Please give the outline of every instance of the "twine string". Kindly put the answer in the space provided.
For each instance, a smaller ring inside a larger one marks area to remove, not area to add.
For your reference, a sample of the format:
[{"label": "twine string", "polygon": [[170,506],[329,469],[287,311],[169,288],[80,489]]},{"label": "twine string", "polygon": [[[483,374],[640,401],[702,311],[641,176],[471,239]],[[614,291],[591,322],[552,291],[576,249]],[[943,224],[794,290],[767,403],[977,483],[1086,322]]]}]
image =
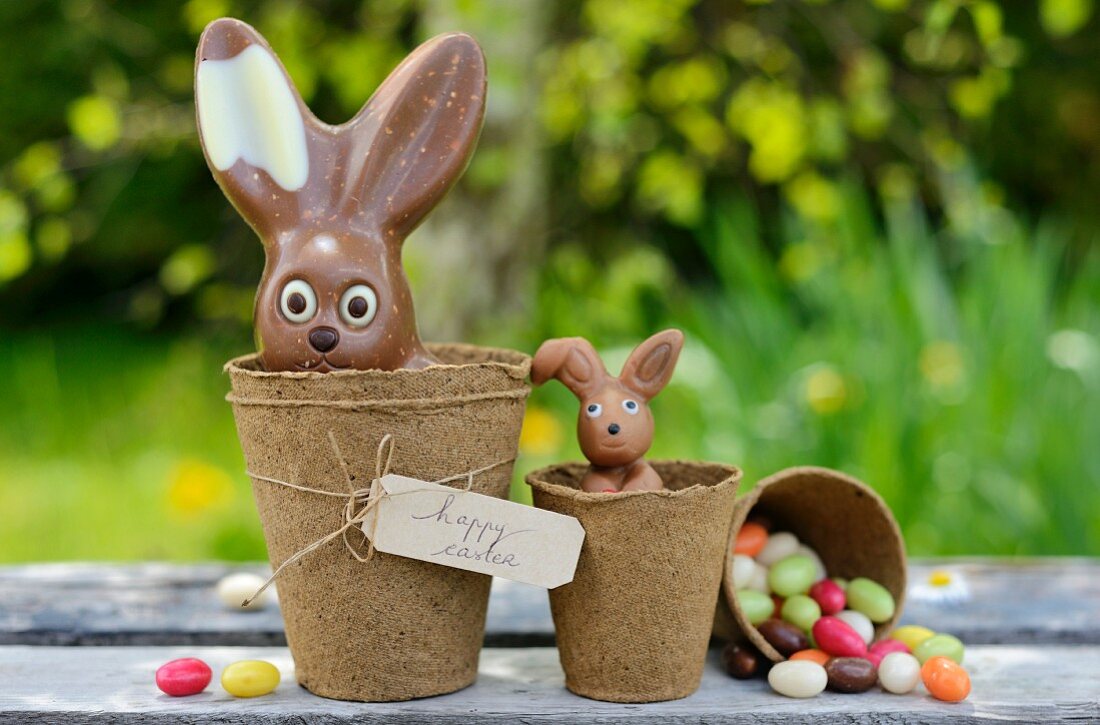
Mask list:
[{"label": "twine string", "polygon": [[[371,536],[363,532],[364,540],[370,540],[366,555],[359,554],[359,546],[354,545],[347,537],[348,530],[363,523],[383,499],[419,492],[422,488],[390,493],[382,486],[381,481],[390,471],[395,447],[393,435],[388,433],[380,440],[376,454],[375,476],[367,488],[355,488],[354,479],[342,454],[333,432],[329,431],[328,436],[335,457],[344,475],[348,490],[346,494],[309,487],[246,471],[247,475],[254,479],[313,494],[346,498],[343,510],[344,525],[297,551],[279,565],[267,580],[250,596],[242,602],[242,607],[247,607],[270,586],[285,568],[338,537],[342,537],[347,550],[360,562],[369,562],[375,553],[374,541],[379,517],[374,517]],[[441,484],[466,478],[466,485],[461,489],[467,492],[472,490],[475,476],[511,462],[515,459],[509,458],[485,466],[431,482]]]}]

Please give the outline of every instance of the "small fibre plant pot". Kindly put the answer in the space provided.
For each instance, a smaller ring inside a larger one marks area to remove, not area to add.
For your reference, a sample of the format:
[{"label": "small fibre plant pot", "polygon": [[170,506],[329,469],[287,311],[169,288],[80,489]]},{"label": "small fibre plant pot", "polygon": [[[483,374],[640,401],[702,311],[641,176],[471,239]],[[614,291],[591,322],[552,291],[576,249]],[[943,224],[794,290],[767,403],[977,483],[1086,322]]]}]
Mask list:
[{"label": "small fibre plant pot", "polygon": [[[529,356],[517,352],[460,345],[428,345],[429,351],[444,364],[418,370],[342,371],[327,373],[265,372],[255,354],[233,360],[225,366],[232,383],[231,402],[271,562],[275,567],[345,525],[350,488],[367,489],[378,472],[380,443],[387,434],[394,445],[388,472],[434,482],[478,469],[471,491],[500,498],[507,497],[528,391]],[[483,636],[491,576],[376,552],[364,562],[369,546],[359,528],[351,528],[288,565],[277,578],[281,608],[299,683],[312,693],[329,698],[359,701],[398,701],[453,692],[474,683]],[[445,484],[464,489],[468,482],[464,477]]]},{"label": "small fibre plant pot", "polygon": [[560,464],[527,474],[536,507],[578,518],[586,532],[573,582],[549,591],[560,660],[566,676],[566,687],[578,695],[611,702],[641,703],[685,698],[698,688],[706,657],[740,471],[729,465],[674,461],[651,461],[667,490],[646,492],[588,493],[578,490],[588,464]]},{"label": "small fibre plant pot", "polygon": [[879,583],[890,592],[896,604],[893,618],[875,626],[875,640],[880,639],[892,630],[901,616],[906,588],[906,557],[904,541],[891,511],[879,495],[865,484],[843,473],[819,467],[797,467],[784,470],[765,479],[737,501],[728,543],[722,590],[723,594],[715,621],[715,635],[735,640],[748,640],[774,663],[786,659],[769,644],[744,615],[737,600],[732,573],[734,542],[741,527],[750,515],[759,515],[771,521],[771,532],[789,531],[819,555],[829,577],[855,578],[865,577]]}]

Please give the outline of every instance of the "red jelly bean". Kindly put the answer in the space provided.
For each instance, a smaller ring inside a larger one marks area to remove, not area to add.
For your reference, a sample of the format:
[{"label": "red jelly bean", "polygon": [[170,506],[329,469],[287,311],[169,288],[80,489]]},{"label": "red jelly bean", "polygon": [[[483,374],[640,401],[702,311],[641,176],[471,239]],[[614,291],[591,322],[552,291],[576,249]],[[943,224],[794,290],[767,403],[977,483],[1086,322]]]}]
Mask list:
[{"label": "red jelly bean", "polygon": [[846,605],[846,595],[843,589],[835,582],[829,579],[823,579],[812,586],[808,595],[817,602],[823,615],[833,615],[843,610]]},{"label": "red jelly bean", "polygon": [[194,658],[183,658],[171,661],[163,665],[156,671],[155,680],[158,688],[168,695],[175,697],[187,696],[197,694],[203,691],[211,681],[212,673],[211,669],[204,661]]},{"label": "red jelly bean", "polygon": [[867,653],[867,648],[862,638],[852,627],[842,620],[833,616],[823,616],[815,622],[812,628],[813,639],[818,648],[835,657],[865,657]]},{"label": "red jelly bean", "polygon": [[902,642],[894,639],[885,639],[874,643],[870,647],[866,656],[877,668],[886,655],[895,652],[911,653],[909,647]]}]

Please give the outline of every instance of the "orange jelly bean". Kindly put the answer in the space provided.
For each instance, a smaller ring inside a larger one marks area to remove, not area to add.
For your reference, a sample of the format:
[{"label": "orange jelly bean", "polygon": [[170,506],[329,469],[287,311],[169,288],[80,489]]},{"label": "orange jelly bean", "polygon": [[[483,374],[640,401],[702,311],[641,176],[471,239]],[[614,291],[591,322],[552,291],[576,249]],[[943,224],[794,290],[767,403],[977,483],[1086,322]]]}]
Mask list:
[{"label": "orange jelly bean", "polygon": [[965,669],[945,656],[936,656],[927,660],[921,668],[921,678],[927,690],[937,699],[948,702],[957,702],[963,700],[970,694],[971,684],[969,676]]},{"label": "orange jelly bean", "polygon": [[743,524],[736,537],[734,547],[734,553],[755,557],[764,548],[768,538],[768,531],[761,525],[751,521]]},{"label": "orange jelly bean", "polygon": [[801,650],[791,655],[788,659],[796,661],[803,660],[815,662],[823,666],[832,658],[824,651],[817,649]]}]

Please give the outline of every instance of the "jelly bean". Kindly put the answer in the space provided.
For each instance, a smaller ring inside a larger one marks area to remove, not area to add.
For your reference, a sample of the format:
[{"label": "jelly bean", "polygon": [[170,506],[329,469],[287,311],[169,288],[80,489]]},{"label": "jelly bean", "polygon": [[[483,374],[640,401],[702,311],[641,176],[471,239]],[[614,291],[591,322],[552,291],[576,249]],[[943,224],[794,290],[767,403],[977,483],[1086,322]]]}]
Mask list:
[{"label": "jelly bean", "polygon": [[806,660],[815,662],[823,666],[831,659],[830,655],[821,650],[812,648],[798,651],[791,655],[788,659],[793,661]]},{"label": "jelly bean", "polygon": [[788,598],[782,606],[780,615],[783,620],[793,624],[806,632],[811,630],[814,622],[821,617],[822,613],[818,604],[808,596],[802,595],[795,595]]},{"label": "jelly bean", "polygon": [[797,553],[799,542],[793,533],[785,532],[778,532],[770,535],[764,548],[757,554],[756,559],[760,564],[770,567],[781,560]]},{"label": "jelly bean", "polygon": [[242,606],[243,602],[254,594],[265,582],[264,578],[255,574],[243,572],[238,572],[226,576],[220,579],[216,588],[218,597],[226,608],[235,611],[253,611],[263,609],[272,599],[272,586],[267,589],[250,602],[248,606]]},{"label": "jelly bean", "polygon": [[748,647],[730,643],[724,648],[722,655],[727,674],[737,679],[751,679],[760,668],[760,662],[761,656]]},{"label": "jelly bean", "polygon": [[866,644],[861,636],[846,622],[836,616],[822,616],[814,625],[812,629],[813,636],[818,648],[833,656],[846,657],[864,657],[867,651]]},{"label": "jelly bean", "polygon": [[823,614],[832,615],[837,613],[844,609],[846,602],[846,596],[844,590],[832,580],[822,579],[813,585],[808,595],[817,602]]},{"label": "jelly bean", "polygon": [[829,689],[843,693],[858,693],[868,691],[877,681],[877,674],[875,666],[865,658],[859,657],[834,657],[825,665]]},{"label": "jelly bean", "polygon": [[735,590],[740,590],[748,587],[753,574],[757,566],[755,561],[750,556],[739,554],[732,556],[732,565],[731,570]]},{"label": "jelly bean", "polygon": [[212,679],[212,670],[204,661],[194,658],[183,658],[170,661],[158,668],[155,674],[155,681],[158,688],[165,693],[174,697],[178,697],[198,694],[204,690]]},{"label": "jelly bean", "polygon": [[245,660],[232,663],[223,670],[221,677],[222,687],[230,694],[236,697],[246,698],[260,696],[270,693],[278,686],[280,679],[280,674],[277,668],[269,662],[257,660]]},{"label": "jelly bean", "polygon": [[736,596],[742,613],[751,625],[756,626],[771,617],[775,610],[774,603],[768,595],[749,589],[737,592]]},{"label": "jelly bean", "polygon": [[792,555],[781,560],[771,566],[768,576],[768,582],[772,591],[782,596],[787,597],[808,592],[814,581],[815,575],[814,563],[810,558],[800,555]]},{"label": "jelly bean", "polygon": [[903,652],[893,652],[885,655],[878,667],[878,678],[884,690],[896,694],[905,694],[911,692],[921,679],[921,666],[918,660],[910,654]]},{"label": "jelly bean", "polygon": [[923,664],[933,657],[942,656],[954,661],[958,664],[962,664],[964,657],[964,647],[962,642],[954,636],[947,634],[937,634],[921,642],[913,652],[914,656]]},{"label": "jelly bean", "polygon": [[789,623],[773,618],[765,621],[758,626],[758,630],[762,637],[784,657],[788,657],[798,651],[808,649],[809,643],[804,633],[797,627]]},{"label": "jelly bean", "polygon": [[828,682],[828,678],[824,666],[810,661],[802,660],[800,661],[786,661],[774,665],[768,673],[768,681],[773,690],[779,694],[794,698],[804,698],[813,697],[823,692]]},{"label": "jelly bean", "polygon": [[923,641],[933,636],[935,632],[925,627],[914,625],[906,625],[892,630],[890,638],[903,642],[912,653]]},{"label": "jelly bean", "polygon": [[823,562],[815,550],[804,544],[800,544],[795,554],[808,557],[814,564],[815,569],[814,582],[826,578],[827,572]]},{"label": "jelly bean", "polygon": [[846,592],[849,583],[848,579],[840,577],[832,577],[831,580],[832,581],[839,586],[842,590]]},{"label": "jelly bean", "polygon": [[889,621],[895,614],[895,602],[891,593],[879,584],[869,579],[861,577],[851,580],[846,591],[848,608],[863,613],[873,622],[879,623]]},{"label": "jelly bean", "polygon": [[910,653],[908,647],[903,643],[897,640],[891,639],[884,639],[872,644],[869,648],[867,657],[875,666],[879,666],[883,658],[890,653],[897,652]]},{"label": "jelly bean", "polygon": [[742,525],[735,538],[734,553],[755,557],[764,549],[769,538],[767,530],[761,524],[749,521]]},{"label": "jelly bean", "polygon": [[768,584],[768,568],[757,563],[746,588],[768,594],[771,592]]},{"label": "jelly bean", "polygon": [[875,631],[874,626],[867,616],[859,612],[845,609],[835,615],[835,616],[850,625],[859,635],[865,644],[869,645],[874,638]]},{"label": "jelly bean", "polygon": [[948,702],[957,702],[966,698],[970,694],[971,684],[968,673],[959,664],[944,656],[933,656],[924,663],[921,668],[921,678],[927,690],[937,699]]}]

